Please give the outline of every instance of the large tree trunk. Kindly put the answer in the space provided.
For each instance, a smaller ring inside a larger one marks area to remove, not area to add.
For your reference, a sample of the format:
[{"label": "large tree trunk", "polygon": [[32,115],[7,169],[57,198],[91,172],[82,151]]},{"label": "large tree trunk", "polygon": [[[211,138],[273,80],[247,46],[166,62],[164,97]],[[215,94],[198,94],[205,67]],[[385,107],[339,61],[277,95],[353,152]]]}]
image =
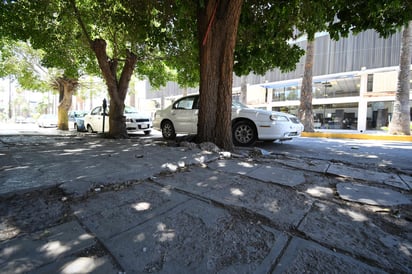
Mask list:
[{"label": "large tree trunk", "polygon": [[412,40],[411,35],[411,23],[409,23],[407,27],[405,27],[403,31],[401,51],[400,64],[400,69],[398,77],[398,85],[397,89],[394,103],[392,119],[389,126],[389,133],[396,135],[410,135],[410,105],[409,101],[410,93],[410,75],[411,53],[410,49]]},{"label": "large tree trunk", "polygon": [[202,142],[207,141],[213,142],[218,146],[227,150],[233,150],[231,122],[232,83],[233,77],[234,51],[236,41],[238,25],[243,0],[210,0],[204,2],[203,6],[199,7],[198,12],[198,25],[200,56],[200,98],[198,124],[198,141]]},{"label": "large tree trunk", "polygon": [[63,130],[69,130],[68,123],[68,112],[72,104],[72,97],[75,90],[79,82],[75,79],[70,79],[59,77],[61,78],[56,79],[56,85],[59,91],[59,95],[58,116],[58,129]]},{"label": "large tree trunk", "polygon": [[128,138],[124,113],[125,104],[124,103],[127,93],[129,84],[138,58],[128,50],[126,58],[119,80],[117,76],[118,60],[109,58],[106,51],[106,42],[101,39],[96,39],[91,43],[92,48],[96,55],[101,70],[107,86],[110,98],[109,121],[109,137],[114,138]]},{"label": "large tree trunk", "polygon": [[304,132],[314,132],[314,122],[312,102],[313,95],[312,94],[313,65],[314,57],[314,39],[309,37],[308,38],[306,50],[306,55],[304,71],[304,76],[302,80],[302,85],[300,101],[299,114],[299,118],[304,126]]}]

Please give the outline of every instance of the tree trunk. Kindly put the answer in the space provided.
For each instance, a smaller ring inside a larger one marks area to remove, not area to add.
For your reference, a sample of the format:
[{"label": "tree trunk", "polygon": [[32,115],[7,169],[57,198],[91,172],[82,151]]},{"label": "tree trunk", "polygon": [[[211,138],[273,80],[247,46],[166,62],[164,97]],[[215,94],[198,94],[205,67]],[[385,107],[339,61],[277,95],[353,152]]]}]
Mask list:
[{"label": "tree trunk", "polygon": [[68,124],[68,112],[72,104],[72,97],[75,90],[79,82],[75,79],[57,78],[59,79],[56,79],[59,92],[58,118],[58,129],[63,130],[67,130],[69,129]]},{"label": "tree trunk", "polygon": [[306,51],[306,55],[304,72],[304,76],[302,80],[302,85],[300,101],[299,114],[299,118],[304,126],[304,132],[314,132],[314,123],[312,101],[313,96],[312,93],[313,65],[314,57],[314,38],[311,38],[308,36]]},{"label": "tree trunk", "polygon": [[117,76],[118,61],[116,58],[112,59],[109,58],[106,51],[106,42],[101,39],[96,39],[91,44],[91,46],[96,55],[101,70],[107,86],[110,99],[109,106],[110,104],[109,115],[109,131],[108,136],[112,138],[128,138],[124,113],[125,106],[124,102],[127,94],[128,88],[137,60],[136,55],[129,51],[127,53],[125,62],[119,80]]},{"label": "tree trunk", "polygon": [[409,101],[410,93],[410,76],[411,52],[410,48],[412,40],[411,33],[411,22],[403,30],[401,51],[400,64],[400,70],[398,76],[398,85],[396,93],[394,102],[392,119],[389,126],[389,133],[396,135],[410,135],[410,105]]},{"label": "tree trunk", "polygon": [[243,0],[210,0],[204,2],[204,6],[198,8],[198,23],[200,62],[200,97],[198,121],[198,141],[202,142],[209,141],[226,150],[233,150],[231,122],[232,83],[233,77],[234,50],[236,42],[238,24],[240,16]]}]

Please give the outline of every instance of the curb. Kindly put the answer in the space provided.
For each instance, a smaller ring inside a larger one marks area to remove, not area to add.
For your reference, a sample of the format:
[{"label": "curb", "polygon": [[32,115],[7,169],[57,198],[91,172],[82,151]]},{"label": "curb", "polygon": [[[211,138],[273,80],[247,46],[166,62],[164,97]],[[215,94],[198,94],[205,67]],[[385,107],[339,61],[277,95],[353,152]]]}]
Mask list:
[{"label": "curb", "polygon": [[373,134],[351,133],[343,133],[323,132],[302,132],[300,137],[317,137],[326,138],[349,139],[357,139],[376,140],[393,141],[408,142],[412,142],[412,136],[408,135],[393,135]]}]

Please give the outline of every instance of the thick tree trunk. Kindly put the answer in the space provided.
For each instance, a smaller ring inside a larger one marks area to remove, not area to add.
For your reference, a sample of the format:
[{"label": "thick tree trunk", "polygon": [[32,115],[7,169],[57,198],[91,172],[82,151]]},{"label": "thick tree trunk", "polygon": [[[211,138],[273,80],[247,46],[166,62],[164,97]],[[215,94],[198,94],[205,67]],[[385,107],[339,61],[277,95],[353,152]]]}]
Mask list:
[{"label": "thick tree trunk", "polygon": [[304,126],[304,132],[314,132],[314,122],[312,102],[313,95],[312,94],[313,65],[314,57],[314,39],[310,39],[308,38],[306,50],[306,55],[304,71],[304,76],[302,80],[302,85],[300,101],[299,114],[299,118]]},{"label": "thick tree trunk", "polygon": [[410,105],[409,101],[410,93],[410,79],[411,49],[410,49],[412,40],[411,33],[411,23],[409,23],[407,27],[405,27],[403,31],[401,51],[400,64],[400,69],[398,77],[398,85],[397,89],[394,103],[392,119],[389,126],[389,133],[396,135],[410,135]]},{"label": "thick tree trunk", "polygon": [[128,138],[124,113],[125,104],[124,103],[127,94],[129,83],[137,61],[137,57],[129,51],[127,53],[125,62],[119,80],[117,76],[118,60],[109,58],[106,51],[106,42],[101,39],[96,39],[91,44],[91,46],[96,55],[101,70],[107,86],[110,99],[109,106],[110,104],[109,117],[109,137],[114,138]]},{"label": "thick tree trunk", "polygon": [[78,81],[74,79],[71,79],[59,78],[57,79],[56,79],[59,92],[58,118],[58,129],[63,130],[67,130],[69,129],[68,124],[68,112],[72,104],[72,97],[76,87],[78,85]]},{"label": "thick tree trunk", "polygon": [[200,97],[198,127],[198,141],[202,142],[207,141],[213,142],[218,146],[227,150],[233,150],[232,134],[231,127],[231,111],[234,50],[236,42],[238,24],[243,0],[210,0],[204,2],[204,6],[198,8],[198,25],[200,56]]}]

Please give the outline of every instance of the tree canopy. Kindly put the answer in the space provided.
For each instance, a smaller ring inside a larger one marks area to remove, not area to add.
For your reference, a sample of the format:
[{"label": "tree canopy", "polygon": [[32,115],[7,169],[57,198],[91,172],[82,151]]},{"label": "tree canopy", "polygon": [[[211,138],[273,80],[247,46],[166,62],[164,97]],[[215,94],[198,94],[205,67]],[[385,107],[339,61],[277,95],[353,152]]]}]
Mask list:
[{"label": "tree canopy", "polygon": [[[45,51],[44,64],[64,69],[66,75],[78,75],[84,72],[101,74],[106,82],[112,105],[110,109],[110,132],[113,137],[123,137],[126,129],[115,125],[124,124],[122,112],[130,78],[133,73],[143,76],[147,76],[153,86],[160,86],[173,79],[183,86],[199,83],[201,95],[198,132],[202,141],[215,141],[224,148],[232,149],[228,141],[230,112],[232,77],[233,70],[238,76],[252,73],[263,74],[268,70],[278,67],[285,71],[293,69],[304,51],[288,42],[304,31],[310,35],[320,30],[327,29],[335,40],[350,33],[373,28],[383,35],[390,34],[411,19],[412,2],[399,0],[355,1],[348,2],[344,0],[322,1],[295,0],[291,1],[282,0],[272,3],[262,0],[197,0],[162,1],[140,0],[37,0],[5,0],[0,2],[1,36],[14,40],[30,41],[34,48],[40,48]],[[210,108],[215,111],[201,111]]]}]

